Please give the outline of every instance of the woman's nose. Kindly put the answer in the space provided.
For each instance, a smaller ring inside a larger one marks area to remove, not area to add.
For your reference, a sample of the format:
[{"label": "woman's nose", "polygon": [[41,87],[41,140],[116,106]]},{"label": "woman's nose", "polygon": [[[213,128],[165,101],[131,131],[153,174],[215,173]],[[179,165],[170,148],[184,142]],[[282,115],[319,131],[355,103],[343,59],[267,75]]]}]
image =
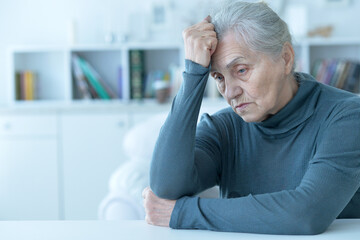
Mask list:
[{"label": "woman's nose", "polygon": [[235,80],[230,80],[225,82],[226,85],[225,90],[225,97],[229,100],[235,99],[240,96],[243,92],[243,90]]}]

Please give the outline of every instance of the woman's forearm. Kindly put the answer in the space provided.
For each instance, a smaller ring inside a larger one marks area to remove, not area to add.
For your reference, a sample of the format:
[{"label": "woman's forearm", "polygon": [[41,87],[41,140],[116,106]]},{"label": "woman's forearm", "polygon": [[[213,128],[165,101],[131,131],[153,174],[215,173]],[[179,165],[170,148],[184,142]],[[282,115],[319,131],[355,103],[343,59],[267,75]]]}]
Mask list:
[{"label": "woman's forearm", "polygon": [[197,169],[194,164],[195,154],[195,138],[197,121],[200,108],[206,83],[209,73],[209,69],[188,60],[186,62],[186,69],[183,75],[184,81],[178,93],[173,102],[171,110],[161,130],[154,150],[150,173],[150,185],[152,190],[160,197],[170,199],[176,199],[186,195],[192,195],[197,191],[198,187]]}]

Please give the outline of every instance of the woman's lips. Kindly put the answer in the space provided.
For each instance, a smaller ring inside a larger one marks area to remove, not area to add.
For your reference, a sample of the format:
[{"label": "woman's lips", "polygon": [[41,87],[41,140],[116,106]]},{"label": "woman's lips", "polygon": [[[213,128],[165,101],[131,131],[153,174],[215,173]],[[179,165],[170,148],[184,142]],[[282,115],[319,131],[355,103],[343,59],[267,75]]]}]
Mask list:
[{"label": "woman's lips", "polygon": [[243,111],[250,103],[245,103],[241,104],[237,106],[236,105],[236,110],[239,112]]}]

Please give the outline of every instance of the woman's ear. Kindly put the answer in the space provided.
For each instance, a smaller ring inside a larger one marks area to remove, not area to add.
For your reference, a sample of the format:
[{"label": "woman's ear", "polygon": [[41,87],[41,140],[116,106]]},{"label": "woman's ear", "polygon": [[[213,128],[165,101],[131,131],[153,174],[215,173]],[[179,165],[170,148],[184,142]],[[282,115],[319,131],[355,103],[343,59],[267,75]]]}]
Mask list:
[{"label": "woman's ear", "polygon": [[292,46],[289,42],[285,42],[284,46],[283,44],[282,57],[285,63],[285,68],[286,74],[290,74],[293,68],[295,55],[294,52],[294,50]]}]

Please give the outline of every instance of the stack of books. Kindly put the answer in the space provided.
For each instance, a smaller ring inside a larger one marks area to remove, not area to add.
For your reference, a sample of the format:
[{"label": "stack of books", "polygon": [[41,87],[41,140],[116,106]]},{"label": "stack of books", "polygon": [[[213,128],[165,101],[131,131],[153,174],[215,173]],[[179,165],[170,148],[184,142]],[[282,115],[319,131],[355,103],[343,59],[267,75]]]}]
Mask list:
[{"label": "stack of books", "polygon": [[107,84],[89,63],[84,59],[73,53],[72,58],[73,74],[74,78],[77,88],[77,93],[80,99],[113,99],[118,97],[111,87]]},{"label": "stack of books", "polygon": [[348,91],[355,93],[360,93],[360,63],[356,61],[345,60],[335,59],[327,59],[325,60],[320,60],[316,61],[314,65],[312,70],[312,74],[319,82],[339,88]]},{"label": "stack of books", "polygon": [[37,76],[35,72],[31,71],[17,71],[16,74],[15,78],[16,84],[16,99],[19,100],[24,100],[28,101],[35,100],[37,97],[36,92],[37,94],[36,87],[36,83],[37,81],[36,76]]}]

